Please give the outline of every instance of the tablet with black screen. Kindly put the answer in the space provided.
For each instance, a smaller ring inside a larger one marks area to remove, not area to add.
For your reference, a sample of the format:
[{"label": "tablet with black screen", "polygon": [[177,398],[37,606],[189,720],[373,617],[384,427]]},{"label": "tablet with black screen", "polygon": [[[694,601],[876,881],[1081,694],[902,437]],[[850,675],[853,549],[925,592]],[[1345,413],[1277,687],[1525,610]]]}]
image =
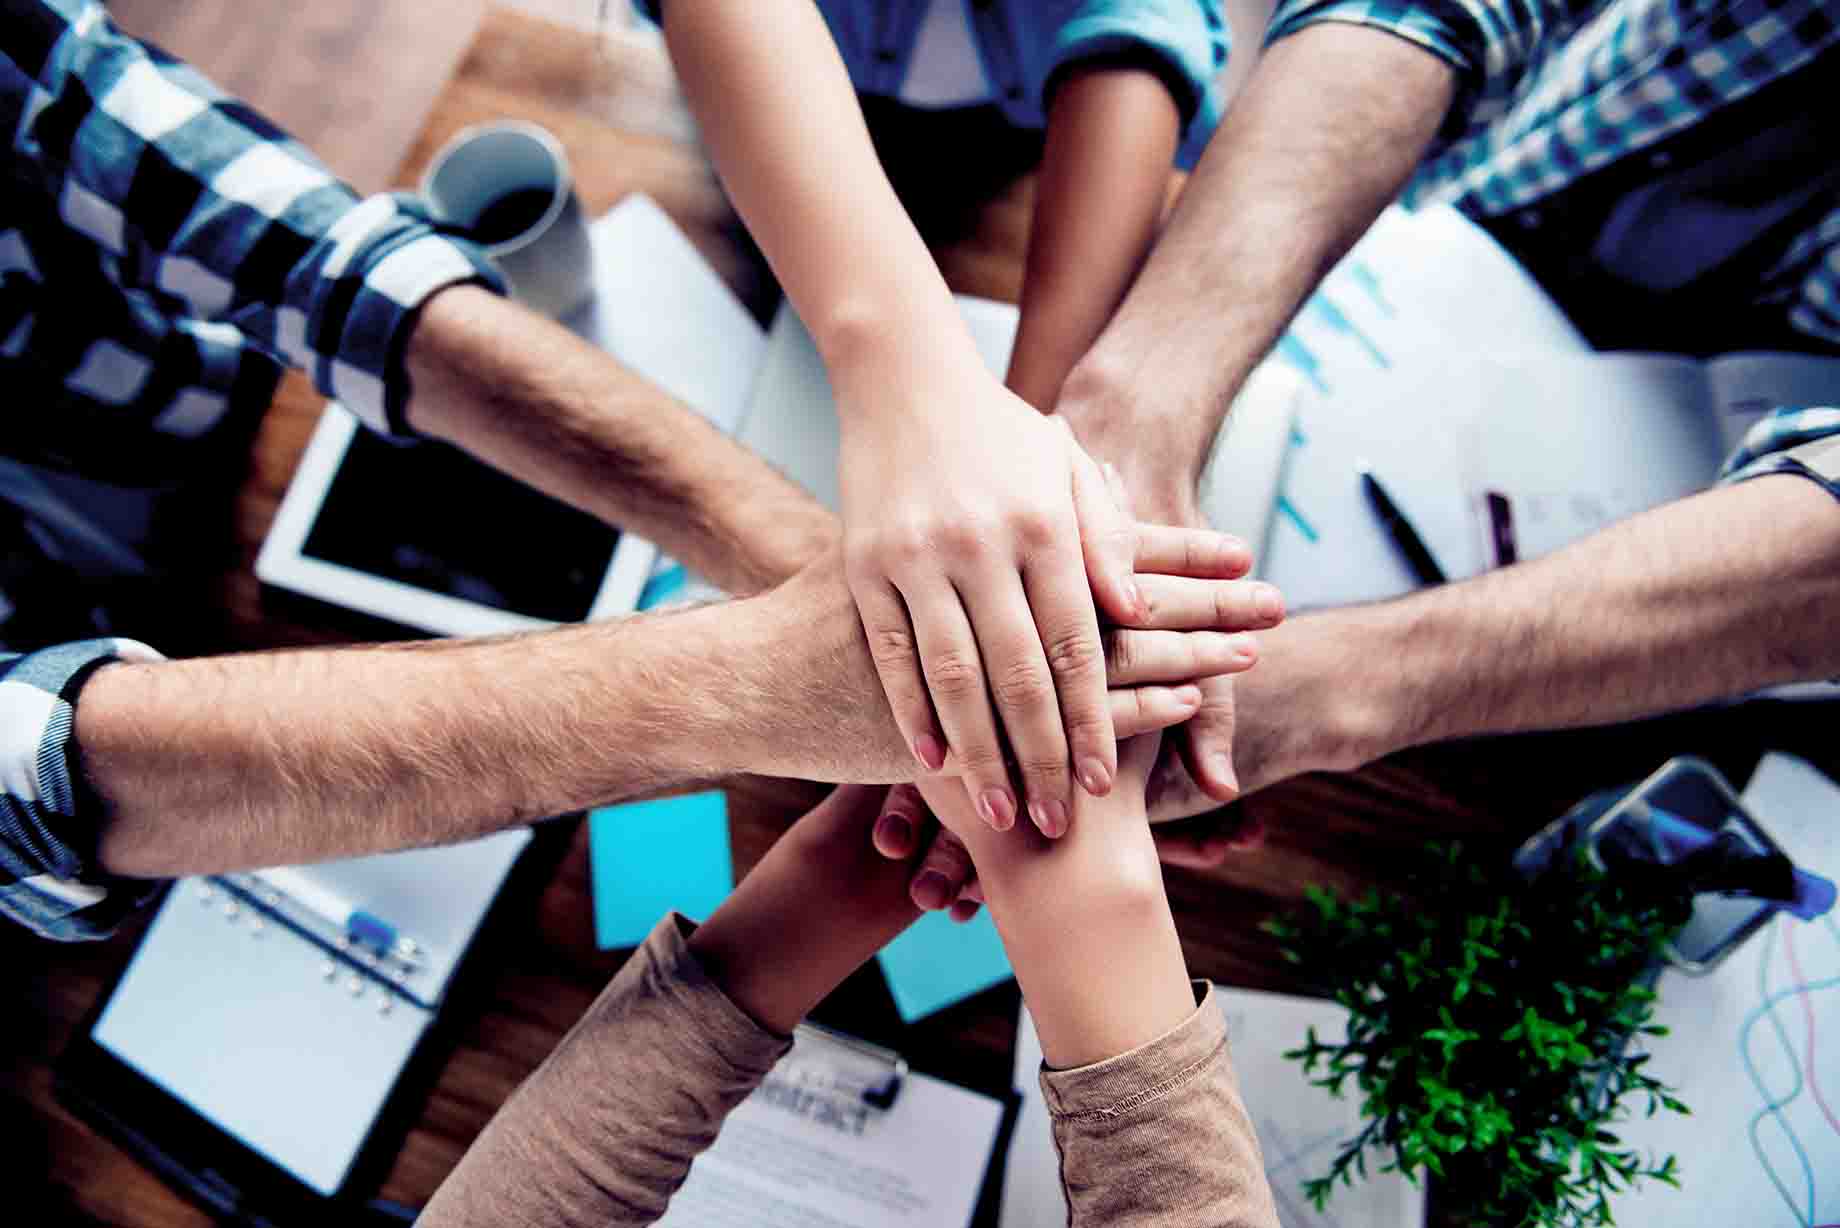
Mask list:
[{"label": "tablet with black screen", "polygon": [[634,609],[655,556],[653,545],[526,486],[447,445],[434,442],[400,445],[369,434],[341,406],[328,403],[257,561],[256,574],[266,583],[422,630],[457,635],[528,629],[625,613]]}]

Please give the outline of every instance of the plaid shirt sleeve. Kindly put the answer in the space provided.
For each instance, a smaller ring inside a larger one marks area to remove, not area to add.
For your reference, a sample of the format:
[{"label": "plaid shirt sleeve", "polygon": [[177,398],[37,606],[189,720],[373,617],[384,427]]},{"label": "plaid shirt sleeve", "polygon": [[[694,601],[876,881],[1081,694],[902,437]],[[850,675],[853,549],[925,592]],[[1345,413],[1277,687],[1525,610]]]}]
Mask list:
[{"label": "plaid shirt sleeve", "polygon": [[252,342],[311,373],[322,392],[338,398],[375,430],[404,434],[402,351],[417,307],[436,290],[460,282],[479,282],[501,291],[504,284],[475,246],[442,235],[418,204],[406,196],[380,195],[361,201],[302,146],[180,62],[119,32],[95,0],[23,0],[8,4],[0,29],[0,126],[11,134],[14,171],[46,187],[68,229],[94,243],[114,281],[160,301],[176,301],[195,317],[234,327]]},{"label": "plaid shirt sleeve", "polygon": [[123,639],[102,639],[62,645],[29,654],[0,656],[0,913],[48,938],[69,941],[107,937],[126,914],[150,897],[156,884],[112,879],[94,866],[99,805],[83,784],[75,763],[74,722],[78,692],[96,668],[115,660],[153,662],[162,658],[145,644]]},{"label": "plaid shirt sleeve", "polygon": [[1602,0],[1279,0],[1266,34],[1268,43],[1323,21],[1362,25],[1382,30],[1413,43],[1450,64],[1459,76],[1459,88],[1445,131],[1450,136],[1473,124],[1485,122],[1504,109],[1538,51],[1598,7]]},{"label": "plaid shirt sleeve", "polygon": [[1754,426],[1722,467],[1721,483],[1733,483],[1773,473],[1793,473],[1816,481],[1840,500],[1840,407],[1779,408]]}]

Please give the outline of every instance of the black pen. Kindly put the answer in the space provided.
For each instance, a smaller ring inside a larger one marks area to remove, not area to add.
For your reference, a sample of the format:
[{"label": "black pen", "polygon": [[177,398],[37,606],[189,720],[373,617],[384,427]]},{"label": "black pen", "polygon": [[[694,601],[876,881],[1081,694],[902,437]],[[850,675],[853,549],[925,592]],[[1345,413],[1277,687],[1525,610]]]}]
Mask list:
[{"label": "black pen", "polygon": [[1448,578],[1418,533],[1364,461],[1357,466],[1365,496],[1379,518],[1383,528],[1402,554],[1421,584],[1434,585],[1445,583]]}]

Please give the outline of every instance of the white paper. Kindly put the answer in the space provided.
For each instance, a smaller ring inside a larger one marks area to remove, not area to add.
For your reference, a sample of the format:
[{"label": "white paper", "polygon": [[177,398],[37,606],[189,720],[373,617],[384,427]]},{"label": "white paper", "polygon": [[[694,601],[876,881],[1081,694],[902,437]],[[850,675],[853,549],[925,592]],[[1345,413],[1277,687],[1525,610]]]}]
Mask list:
[{"label": "white paper", "polygon": [[771,1078],[727,1118],[713,1147],[697,1159],[683,1188],[675,1195],[659,1228],[949,1228],[970,1223],[1004,1113],[1000,1101],[924,1075],[909,1075],[891,1109],[883,1113],[792,1091]]},{"label": "white paper", "polygon": [[765,332],[670,217],[652,199],[635,193],[589,225],[594,264],[594,298],[566,321],[574,330],[709,420],[723,432],[732,434],[745,411],[765,348]]},{"label": "white paper", "polygon": [[1381,599],[1408,593],[1420,583],[1363,495],[1359,467],[1369,465],[1450,578],[1475,575],[1486,566],[1471,491],[1475,424],[1485,377],[1480,365],[1464,363],[1452,366],[1423,364],[1369,376],[1357,410],[1307,400],[1297,414],[1298,442],[1287,459],[1283,482],[1284,497],[1315,533],[1314,540],[1300,531],[1297,521],[1280,515],[1272,526],[1263,576],[1282,590],[1291,611]]},{"label": "white paper", "polygon": [[1472,480],[1474,491],[1506,494],[1512,507],[1518,559],[1535,559],[1632,515],[1706,489],[1715,481],[1723,453],[1715,408],[1702,365],[1692,359],[1622,354],[1579,356],[1550,355],[1482,363]]},{"label": "white paper", "polygon": [[[1660,980],[1657,1021],[1673,1031],[1642,1046],[1653,1055],[1645,1070],[1672,1087],[1693,1115],[1638,1116],[1618,1128],[1622,1140],[1654,1158],[1673,1153],[1680,1164],[1680,1190],[1651,1182],[1611,1200],[1617,1224],[1743,1225],[1747,1228],[1806,1228],[1840,1222],[1840,929],[1831,917],[1807,923],[1780,916],[1705,978],[1669,971]],[[1765,758],[1742,797],[1748,810],[1800,867],[1840,879],[1840,788],[1801,759],[1773,753]],[[1771,1003],[1769,999],[1800,984],[1827,984]],[[1772,1099],[1782,1104],[1777,1115],[1766,1111]],[[1742,1058],[1748,1051],[1755,1077]]]},{"label": "white paper", "polygon": [[[1421,1228],[1425,1215],[1424,1192],[1396,1174],[1378,1174],[1370,1164],[1370,1178],[1352,1188],[1339,1187],[1324,1213],[1316,1213],[1301,1193],[1302,1181],[1325,1173],[1340,1143],[1358,1134],[1361,1124],[1357,1102],[1351,1098],[1338,1100],[1309,1083],[1298,1064],[1283,1058],[1284,1051],[1301,1045],[1311,1025],[1323,1039],[1345,1035],[1347,1011],[1331,1001],[1216,986],[1214,993],[1227,1019],[1230,1049],[1242,1098],[1253,1120],[1283,1228]],[[1000,1228],[1028,1228],[1065,1223],[1066,1209],[1060,1187],[1058,1162],[1037,1077],[1042,1055],[1033,1023],[1025,1007],[1019,1022],[1014,1080],[1024,1099],[1010,1146]]]},{"label": "white paper", "polygon": [[1734,450],[1746,432],[1771,410],[1780,407],[1824,406],[1840,403],[1840,359],[1797,354],[1744,352],[1721,356],[1707,364],[1707,375],[1713,398],[1721,414],[1721,428],[1726,451]]},{"label": "white paper", "polygon": [[1474,424],[1486,400],[1480,356],[1525,351],[1571,355],[1588,352],[1582,338],[1532,278],[1479,227],[1448,206],[1413,211],[1390,207],[1323,282],[1281,339],[1268,363],[1288,365],[1308,381],[1295,444],[1287,461],[1283,485],[1286,509],[1273,523],[1261,573],[1283,590],[1292,610],[1389,598],[1419,585],[1362,496],[1356,465],[1367,461],[1450,577],[1471,576],[1486,566],[1481,525],[1471,486]]}]

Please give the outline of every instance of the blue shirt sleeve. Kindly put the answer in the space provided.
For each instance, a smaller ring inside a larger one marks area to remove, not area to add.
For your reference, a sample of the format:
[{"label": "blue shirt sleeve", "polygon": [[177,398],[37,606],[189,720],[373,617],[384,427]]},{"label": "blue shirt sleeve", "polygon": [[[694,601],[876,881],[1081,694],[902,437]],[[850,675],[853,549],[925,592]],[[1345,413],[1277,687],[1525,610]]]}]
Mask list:
[{"label": "blue shirt sleeve", "polygon": [[1221,119],[1221,104],[1215,80],[1227,61],[1232,41],[1219,0],[1081,0],[1055,29],[1045,55],[1031,63],[1036,77],[1027,84],[1045,111],[1056,75],[1086,60],[1121,55],[1142,58],[1154,66],[1176,102],[1184,128],[1178,163],[1191,167]]},{"label": "blue shirt sleeve", "polygon": [[75,715],[80,689],[96,669],[112,661],[157,661],[160,655],[141,643],[122,639],[98,639],[0,657],[0,913],[50,939],[70,941],[107,937],[125,916],[158,890],[158,884],[117,879],[100,872],[95,863],[101,805],[82,781],[75,759]]}]

